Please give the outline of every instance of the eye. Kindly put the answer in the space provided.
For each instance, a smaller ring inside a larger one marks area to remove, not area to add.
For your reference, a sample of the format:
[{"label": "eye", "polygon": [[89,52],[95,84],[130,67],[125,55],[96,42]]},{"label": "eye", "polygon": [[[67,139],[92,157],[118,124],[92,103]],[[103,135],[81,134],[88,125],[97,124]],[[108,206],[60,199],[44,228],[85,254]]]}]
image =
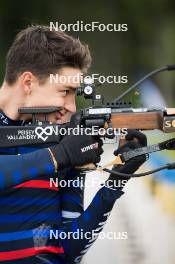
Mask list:
[{"label": "eye", "polygon": [[58,92],[61,93],[62,96],[66,96],[66,94],[67,94],[69,90],[63,90]]}]

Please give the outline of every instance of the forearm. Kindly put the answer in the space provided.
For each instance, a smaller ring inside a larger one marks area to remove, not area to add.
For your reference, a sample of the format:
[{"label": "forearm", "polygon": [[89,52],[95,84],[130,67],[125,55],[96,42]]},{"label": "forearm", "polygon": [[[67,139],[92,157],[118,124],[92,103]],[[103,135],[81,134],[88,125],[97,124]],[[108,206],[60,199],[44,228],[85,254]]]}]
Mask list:
[{"label": "forearm", "polygon": [[[102,231],[103,227],[107,220],[109,216],[115,202],[124,192],[120,190],[114,190],[104,187],[97,192],[97,193],[89,206],[81,215],[81,216],[74,220],[70,223],[64,226],[63,230],[64,229],[66,233],[71,232],[83,232],[83,238],[81,237],[78,239],[73,239],[72,237],[67,241],[63,241],[68,247],[66,245],[67,250],[66,254],[68,258],[68,263],[74,263],[75,259],[77,261],[81,259],[91,246],[94,242],[98,236],[98,234]],[[95,238],[94,236],[95,233]]]},{"label": "forearm", "polygon": [[46,149],[42,149],[31,153],[19,155],[1,155],[0,158],[0,186],[1,190],[11,187],[29,180],[44,176],[49,174],[53,175],[55,171],[55,168],[51,157],[48,150]]},{"label": "forearm", "polygon": [[70,222],[79,217],[84,211],[83,209],[84,195],[85,174],[84,173],[80,173],[78,170],[74,169],[70,169],[66,171],[64,175],[65,175],[64,180],[66,184],[65,186],[60,188],[60,194],[62,214],[62,221],[66,223],[66,222]]}]

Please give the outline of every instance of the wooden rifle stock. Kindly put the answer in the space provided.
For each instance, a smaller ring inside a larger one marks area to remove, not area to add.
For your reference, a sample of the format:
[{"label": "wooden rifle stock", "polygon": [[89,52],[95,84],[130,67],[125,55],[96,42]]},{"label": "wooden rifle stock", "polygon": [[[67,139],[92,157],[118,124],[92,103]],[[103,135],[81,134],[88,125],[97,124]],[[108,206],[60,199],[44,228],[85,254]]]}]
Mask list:
[{"label": "wooden rifle stock", "polygon": [[119,128],[138,129],[148,130],[155,129],[161,129],[162,131],[162,126],[163,122],[162,121],[163,118],[161,114],[162,113],[156,112],[141,113],[137,113],[131,112],[133,113],[122,113],[112,114],[111,120],[113,129],[114,128]]},{"label": "wooden rifle stock", "polygon": [[144,112],[127,112],[115,113],[115,112],[111,114],[111,119],[112,127],[115,128],[123,128],[132,129],[149,130],[158,129],[163,131],[166,132],[175,132],[175,108],[168,108],[170,109],[166,109],[166,112],[159,110]]}]

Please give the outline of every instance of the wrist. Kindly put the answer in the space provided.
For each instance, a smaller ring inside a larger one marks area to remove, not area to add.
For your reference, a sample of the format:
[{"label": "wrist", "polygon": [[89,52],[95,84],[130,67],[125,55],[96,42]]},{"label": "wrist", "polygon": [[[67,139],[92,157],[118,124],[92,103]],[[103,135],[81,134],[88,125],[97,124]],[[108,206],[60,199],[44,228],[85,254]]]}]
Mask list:
[{"label": "wrist", "polygon": [[50,148],[48,148],[49,153],[53,163],[54,164],[55,172],[56,174],[58,171],[58,164]]}]

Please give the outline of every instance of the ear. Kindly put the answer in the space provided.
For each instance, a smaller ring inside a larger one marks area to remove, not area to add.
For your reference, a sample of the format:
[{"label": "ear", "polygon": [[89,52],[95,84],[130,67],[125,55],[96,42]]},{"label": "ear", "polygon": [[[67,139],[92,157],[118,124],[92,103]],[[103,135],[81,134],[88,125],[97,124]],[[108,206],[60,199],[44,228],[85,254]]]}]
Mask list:
[{"label": "ear", "polygon": [[32,93],[32,90],[34,86],[32,85],[37,82],[37,78],[30,72],[23,72],[20,77],[21,86],[22,86],[24,93],[29,95],[30,94]]}]

